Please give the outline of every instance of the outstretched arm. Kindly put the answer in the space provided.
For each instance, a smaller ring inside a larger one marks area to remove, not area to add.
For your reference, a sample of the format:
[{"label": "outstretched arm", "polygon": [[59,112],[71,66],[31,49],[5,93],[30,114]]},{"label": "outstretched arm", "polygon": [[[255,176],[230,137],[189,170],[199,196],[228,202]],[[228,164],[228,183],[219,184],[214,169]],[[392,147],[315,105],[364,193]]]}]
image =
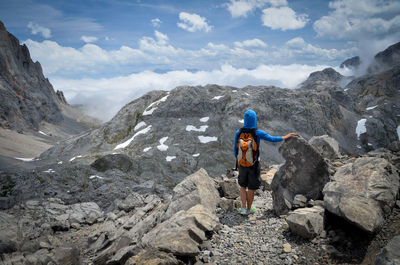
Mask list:
[{"label": "outstretched arm", "polygon": [[294,133],[290,133],[284,136],[282,136],[282,139],[285,140],[298,134]]}]

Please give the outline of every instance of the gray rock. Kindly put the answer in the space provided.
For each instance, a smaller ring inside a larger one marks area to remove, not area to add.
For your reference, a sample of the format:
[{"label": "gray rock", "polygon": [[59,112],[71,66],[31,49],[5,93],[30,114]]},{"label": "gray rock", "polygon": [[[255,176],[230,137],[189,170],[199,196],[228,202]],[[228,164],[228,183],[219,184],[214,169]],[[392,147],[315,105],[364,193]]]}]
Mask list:
[{"label": "gray rock", "polygon": [[386,246],[380,251],[380,253],[376,256],[375,265],[400,265],[400,255],[399,251],[400,247],[400,236],[395,236],[394,238],[390,240]]},{"label": "gray rock", "polygon": [[284,165],[280,167],[279,171],[276,173],[271,185],[272,189],[273,203],[274,212],[278,215],[286,214],[292,208],[294,196],[297,194],[302,194],[309,200],[322,198],[322,190],[324,186],[329,180],[329,175],[328,166],[321,155],[308,142],[302,138],[296,136],[286,140],[284,144],[279,149],[286,161]]},{"label": "gray rock", "polygon": [[175,256],[170,253],[167,253],[163,251],[159,251],[158,249],[152,249],[151,248],[143,250],[135,256],[130,258],[125,264],[126,265],[143,265],[148,264],[169,265],[177,265],[182,264],[184,263],[180,261],[175,258]]},{"label": "gray rock", "polygon": [[142,242],[145,246],[149,246],[172,253],[179,256],[196,256],[199,252],[199,246],[206,238],[205,231],[212,231],[216,230],[219,224],[219,219],[215,214],[200,204],[199,204],[186,211],[183,210],[176,213],[169,219],[160,224],[143,237]]},{"label": "gray rock", "polygon": [[280,165],[274,165],[266,172],[261,174],[261,184],[263,188],[263,190],[267,190],[269,191],[273,190],[271,188],[272,181],[276,173],[279,169],[282,166]]},{"label": "gray rock", "polygon": [[221,187],[223,192],[223,196],[229,199],[235,199],[239,197],[240,195],[240,187],[236,178],[230,178],[232,179],[225,178],[220,184]]},{"label": "gray rock", "polygon": [[293,202],[293,207],[296,208],[303,208],[307,206],[307,199],[304,195],[298,194],[297,193],[294,197]]},{"label": "gray rock", "polygon": [[137,193],[130,193],[125,199],[119,203],[118,204],[117,206],[119,210],[123,210],[126,212],[128,212],[138,207],[141,207],[145,205],[144,198],[143,196]]},{"label": "gray rock", "polygon": [[66,245],[59,247],[54,250],[54,258],[57,263],[57,264],[74,265],[80,265],[81,263],[80,257],[80,253],[79,249],[75,246],[71,245]]},{"label": "gray rock", "polygon": [[0,237],[0,253],[11,253],[17,251],[18,248],[21,243],[21,239],[19,235],[18,221],[17,220],[14,216],[7,214],[3,212],[0,212],[0,232],[1,230]]},{"label": "gray rock", "polygon": [[181,210],[187,210],[192,207],[198,204],[201,204],[210,211],[214,212],[219,201],[219,194],[214,185],[213,180],[209,177],[207,173],[204,169],[200,169],[200,170],[193,174],[188,176],[173,189],[173,195],[172,200],[166,212],[165,218],[167,219],[177,212]]},{"label": "gray rock", "polygon": [[133,164],[131,160],[127,155],[123,154],[110,154],[102,157],[94,161],[91,165],[91,167],[92,167],[98,171],[103,172],[104,172],[111,169],[118,169],[124,172],[128,172],[132,168]]},{"label": "gray rock", "polygon": [[324,205],[327,210],[343,218],[369,232],[375,232],[383,225],[385,211],[389,211],[394,206],[399,187],[399,177],[397,171],[393,165],[383,158],[369,157],[357,158],[354,163],[350,163],[343,166],[337,171],[333,177],[331,182],[327,183],[323,190],[324,196]]},{"label": "gray rock", "polygon": [[241,203],[239,200],[235,200],[229,199],[222,197],[219,202],[219,207],[226,212],[228,212],[235,211],[241,207]]},{"label": "gray rock", "polygon": [[297,209],[291,213],[289,215],[286,220],[292,233],[302,236],[302,237],[311,239],[317,236],[323,232],[324,226],[324,208],[317,206],[310,208],[305,208]]},{"label": "gray rock", "polygon": [[327,135],[324,135],[320,136],[313,136],[309,141],[309,142],[313,147],[317,149],[320,154],[325,158],[332,160],[338,157],[339,155],[339,145],[337,141]]}]

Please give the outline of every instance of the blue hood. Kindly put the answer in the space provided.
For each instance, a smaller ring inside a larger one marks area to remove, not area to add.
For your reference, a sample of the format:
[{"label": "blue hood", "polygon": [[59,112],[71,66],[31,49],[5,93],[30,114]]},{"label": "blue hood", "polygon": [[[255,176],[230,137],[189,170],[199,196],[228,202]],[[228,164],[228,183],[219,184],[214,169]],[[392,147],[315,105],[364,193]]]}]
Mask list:
[{"label": "blue hood", "polygon": [[253,129],[253,128],[257,128],[257,116],[255,112],[256,111],[251,110],[247,110],[244,115],[244,128]]}]

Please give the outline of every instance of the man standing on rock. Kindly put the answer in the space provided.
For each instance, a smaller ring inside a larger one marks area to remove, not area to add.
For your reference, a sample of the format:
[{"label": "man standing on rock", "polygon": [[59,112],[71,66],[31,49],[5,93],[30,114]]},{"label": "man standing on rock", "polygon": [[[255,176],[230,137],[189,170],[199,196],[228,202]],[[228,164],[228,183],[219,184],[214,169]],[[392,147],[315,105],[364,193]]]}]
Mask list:
[{"label": "man standing on rock", "polygon": [[235,135],[234,146],[234,153],[239,171],[238,181],[240,186],[240,195],[242,207],[239,211],[239,214],[244,215],[252,214],[256,212],[256,208],[252,206],[255,191],[259,188],[261,183],[259,159],[259,149],[260,139],[272,142],[279,142],[287,139],[297,134],[295,133],[290,133],[284,136],[271,136],[267,133],[261,130],[257,129],[257,114],[252,110],[247,110],[244,115],[244,127],[238,130]]}]

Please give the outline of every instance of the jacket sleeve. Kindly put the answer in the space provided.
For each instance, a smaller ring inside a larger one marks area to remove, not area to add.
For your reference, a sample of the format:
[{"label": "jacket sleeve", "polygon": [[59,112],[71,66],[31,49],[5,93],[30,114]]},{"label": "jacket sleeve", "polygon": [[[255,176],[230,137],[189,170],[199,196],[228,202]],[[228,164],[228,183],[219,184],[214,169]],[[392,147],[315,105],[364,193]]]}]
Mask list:
[{"label": "jacket sleeve", "polygon": [[237,130],[236,135],[235,133],[234,145],[233,149],[234,147],[234,155],[236,159],[237,156],[237,151],[236,146],[240,131],[241,130]]},{"label": "jacket sleeve", "polygon": [[256,135],[260,138],[258,139],[262,139],[270,142],[279,142],[283,140],[284,139],[280,136],[272,136],[265,132],[261,130],[257,130],[256,133]]}]

